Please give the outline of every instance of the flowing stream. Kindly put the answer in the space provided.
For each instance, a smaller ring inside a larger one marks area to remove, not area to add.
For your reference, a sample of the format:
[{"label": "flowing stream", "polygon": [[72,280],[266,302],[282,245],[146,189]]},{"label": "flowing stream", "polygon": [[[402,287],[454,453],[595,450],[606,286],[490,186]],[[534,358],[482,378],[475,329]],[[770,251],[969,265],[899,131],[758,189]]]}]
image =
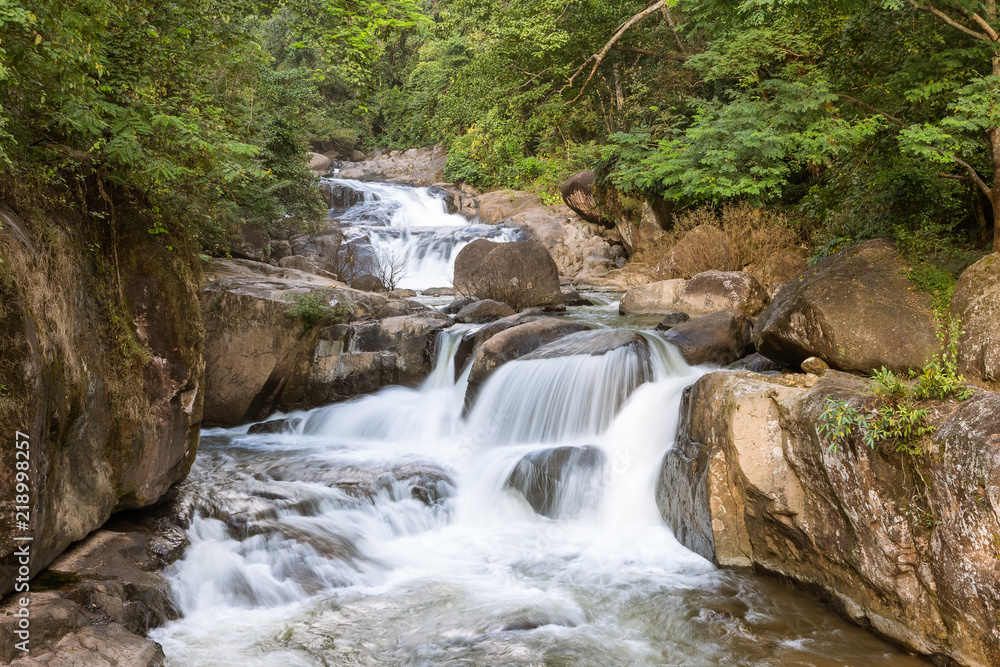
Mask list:
[{"label": "flowing stream", "polygon": [[[189,549],[168,573],[182,618],[153,632],[172,666],[250,665],[774,665],[923,665],[863,631],[848,625],[808,596],[752,574],[719,570],[678,543],[662,521],[653,498],[660,461],[676,435],[680,394],[705,369],[689,368],[672,348],[655,337],[605,354],[516,360],[501,367],[481,388],[472,407],[465,409],[466,374],[455,377],[454,354],[462,328],[441,333],[436,370],[419,389],[390,388],[350,402],[289,415],[285,433],[247,436],[247,428],[207,431],[181,499],[193,509]],[[544,456],[555,447],[573,447],[539,515],[512,484],[524,458]]]},{"label": "flowing stream", "polygon": [[334,209],[330,214],[347,226],[355,238],[365,238],[376,257],[386,260],[399,259],[405,264],[404,276],[397,287],[417,290],[451,286],[454,260],[462,248],[475,239],[482,238],[502,242],[517,239],[517,232],[495,226],[471,223],[461,215],[449,214],[444,199],[431,188],[416,188],[385,183],[373,183],[344,179],[325,179],[330,188],[352,191],[348,199],[353,202],[342,210]]}]

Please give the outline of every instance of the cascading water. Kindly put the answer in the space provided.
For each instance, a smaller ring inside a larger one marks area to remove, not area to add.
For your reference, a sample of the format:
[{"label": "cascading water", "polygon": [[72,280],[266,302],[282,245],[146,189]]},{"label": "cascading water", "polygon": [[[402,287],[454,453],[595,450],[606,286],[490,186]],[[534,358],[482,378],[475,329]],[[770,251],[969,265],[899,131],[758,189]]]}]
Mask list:
[{"label": "cascading water", "polygon": [[205,432],[199,457],[181,495],[193,509],[190,548],[169,574],[182,618],[153,632],[173,666],[214,665],[915,665],[922,664],[843,622],[805,596],[751,575],[721,571],[678,544],[660,518],[654,500],[654,482],[661,457],[675,435],[679,394],[701,371],[688,367],[671,347],[651,335],[607,354],[518,360],[505,365],[483,385],[467,418],[463,417],[466,375],[454,381],[454,353],[461,330],[442,333],[437,369],[418,390],[393,388],[346,403],[288,416],[288,431],[277,435],[246,435],[246,428]]},{"label": "cascading water", "polygon": [[334,209],[330,214],[356,234],[365,237],[375,256],[384,260],[401,259],[405,264],[403,278],[398,287],[418,290],[451,285],[454,261],[459,251],[471,241],[480,238],[503,242],[517,239],[517,231],[488,225],[472,224],[461,215],[448,214],[444,200],[434,194],[432,188],[416,188],[385,183],[370,183],[346,179],[326,179],[330,189],[345,188],[355,193],[356,202],[340,210]]}]

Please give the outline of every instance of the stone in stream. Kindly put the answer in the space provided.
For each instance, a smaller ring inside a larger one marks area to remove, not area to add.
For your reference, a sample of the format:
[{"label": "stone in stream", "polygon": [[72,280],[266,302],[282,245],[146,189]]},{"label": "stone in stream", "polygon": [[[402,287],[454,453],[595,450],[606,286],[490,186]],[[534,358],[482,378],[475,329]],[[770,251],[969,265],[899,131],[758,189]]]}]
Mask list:
[{"label": "stone in stream", "polygon": [[508,477],[507,485],[517,490],[538,514],[554,518],[566,512],[578,511],[585,508],[564,505],[582,504],[586,502],[588,493],[576,494],[579,489],[567,488],[573,484],[592,488],[594,479],[602,473],[606,460],[604,453],[597,447],[589,445],[581,447],[563,446],[527,454],[519,461]]},{"label": "stone in stream", "polygon": [[490,299],[483,300],[474,302],[463,307],[455,316],[456,321],[463,323],[471,323],[480,324],[489,323],[515,314],[515,311],[507,304]]},{"label": "stone in stream", "polygon": [[247,434],[276,434],[285,432],[290,430],[290,424],[288,419],[278,419],[252,424],[248,429]]},{"label": "stone in stream", "polygon": [[534,241],[499,243],[478,238],[463,248],[455,259],[454,272],[454,284],[458,292],[482,299],[492,299],[504,302],[517,310],[534,306],[544,306],[549,307],[562,305],[562,295],[559,283],[559,269],[544,245]]},{"label": "stone in stream", "polygon": [[684,312],[678,311],[667,315],[656,325],[655,330],[666,331],[677,325],[691,320],[690,315]]},{"label": "stone in stream", "polygon": [[494,370],[504,363],[522,357],[536,349],[570,334],[589,331],[590,327],[579,323],[566,321],[555,318],[545,318],[512,327],[494,335],[478,348],[468,380],[467,405],[471,403],[481,385]]},{"label": "stone in stream", "polygon": [[565,305],[570,307],[577,306],[590,306],[594,305],[593,302],[579,294],[576,290],[568,289],[563,289],[562,291],[563,301]]},{"label": "stone in stream", "polygon": [[752,323],[744,313],[738,310],[731,309],[696,318],[676,325],[664,334],[664,338],[675,345],[689,365],[713,364],[722,366],[734,362],[754,350],[751,338]]},{"label": "stone in stream", "polygon": [[441,312],[442,312],[448,315],[454,315],[461,311],[465,307],[476,302],[476,299],[464,297],[462,298],[456,299],[449,304],[441,308]]}]

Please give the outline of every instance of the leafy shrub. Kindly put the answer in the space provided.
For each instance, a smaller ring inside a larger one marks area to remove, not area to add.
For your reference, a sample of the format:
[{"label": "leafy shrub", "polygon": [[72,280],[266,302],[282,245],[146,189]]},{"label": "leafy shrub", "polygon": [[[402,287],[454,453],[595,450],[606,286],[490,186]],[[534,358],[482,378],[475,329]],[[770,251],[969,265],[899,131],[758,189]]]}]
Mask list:
[{"label": "leafy shrub", "polygon": [[324,289],[319,289],[306,293],[285,294],[283,299],[292,303],[287,312],[290,316],[302,318],[304,326],[308,330],[323,322],[338,323],[346,322],[353,315],[355,304],[350,300],[340,300],[333,304],[334,297],[330,290]]},{"label": "leafy shrub", "polygon": [[946,326],[940,326],[938,335],[942,347],[936,358],[925,366],[920,374],[910,374],[917,379],[912,389],[903,379],[884,367],[874,373],[872,379],[876,404],[867,410],[859,411],[846,402],[828,398],[826,407],[821,415],[818,430],[821,436],[830,441],[828,451],[838,451],[840,443],[845,441],[853,434],[859,434],[866,445],[873,449],[880,443],[890,443],[897,452],[919,455],[921,450],[914,440],[933,432],[934,427],[926,423],[931,410],[916,407],[915,402],[929,398],[967,400],[973,393],[967,386],[962,375],[957,372],[957,357],[956,342],[959,334],[958,323],[952,319]]}]

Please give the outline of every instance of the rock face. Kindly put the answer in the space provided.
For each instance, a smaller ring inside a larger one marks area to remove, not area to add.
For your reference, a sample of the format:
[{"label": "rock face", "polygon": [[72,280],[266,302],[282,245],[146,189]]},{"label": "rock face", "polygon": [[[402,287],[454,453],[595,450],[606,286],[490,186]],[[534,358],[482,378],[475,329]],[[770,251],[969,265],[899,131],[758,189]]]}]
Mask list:
[{"label": "rock face", "polygon": [[596,176],[594,170],[586,170],[569,177],[563,182],[560,188],[561,197],[566,205],[587,221],[610,228],[614,228],[614,222],[607,219],[600,211],[594,193],[594,183]]},{"label": "rock face", "polygon": [[938,350],[930,296],[915,290],[906,278],[907,265],[897,257],[892,242],[876,239],[855,246],[824,260],[784,286],[755,323],[754,338],[758,351],[768,357],[795,368],[809,356],[819,357],[833,368],[867,374],[883,366],[899,372],[924,366]]},{"label": "rock face", "polygon": [[507,485],[521,493],[536,513],[553,518],[584,510],[591,494],[585,492],[594,488],[593,479],[600,475],[607,460],[602,450],[593,446],[576,447],[563,446],[530,453],[519,461],[508,477]]},{"label": "rock face", "polygon": [[558,269],[546,249],[536,242],[528,241],[509,243],[499,243],[478,239],[464,247],[455,259],[454,285],[458,292],[481,299],[490,299],[503,302],[516,309],[537,306],[562,306],[562,295],[560,290]]},{"label": "rock face", "polygon": [[160,517],[137,524],[116,520],[69,549],[33,582],[30,600],[30,654],[25,654],[16,648],[17,596],[11,596],[0,605],[0,661],[19,667],[64,666],[101,667],[162,665],[164,657],[160,645],[144,637],[150,630],[179,617],[170,597],[169,583],[159,571],[179,557],[188,541],[176,518]]},{"label": "rock face", "polygon": [[496,224],[505,219],[532,209],[544,210],[544,202],[536,195],[524,192],[511,190],[501,190],[483,194],[478,197],[479,205],[479,220],[486,224]]},{"label": "rock face", "polygon": [[958,357],[960,370],[967,379],[994,390],[1000,389],[1000,255],[995,253],[982,259],[970,267],[960,276],[951,305],[951,316],[959,319],[962,332],[958,342]]},{"label": "rock face", "polygon": [[415,386],[428,376],[433,368],[438,333],[452,325],[453,319],[431,310],[420,313],[390,317],[381,320],[329,326],[319,332],[319,341],[313,353],[301,400],[307,405],[319,405],[373,392],[388,385]]},{"label": "rock face", "polygon": [[544,345],[570,334],[589,330],[588,326],[576,323],[563,321],[556,318],[545,318],[512,327],[494,335],[481,345],[474,359],[469,378],[469,391],[467,395],[470,399],[474,397],[479,387],[495,369],[504,363],[523,356]]},{"label": "rock face", "polygon": [[712,364],[722,366],[735,362],[753,351],[752,334],[752,323],[742,311],[729,309],[674,325],[664,335],[664,339],[675,344],[689,365]]},{"label": "rock face", "polygon": [[[0,570],[0,594],[12,590],[18,565],[12,556],[14,535],[26,535],[26,530],[15,530],[15,505],[29,505],[32,550],[31,575],[36,574],[73,542],[80,540],[103,524],[114,511],[156,504],[172,485],[185,477],[196,453],[204,392],[203,334],[197,304],[200,267],[188,265],[183,249],[170,253],[147,234],[143,222],[121,227],[115,240],[105,225],[85,232],[90,221],[48,219],[43,212],[24,222],[11,211],[1,210],[0,252],[5,270],[0,279],[0,381],[5,390],[0,405],[0,425],[10,444],[0,450]],[[16,502],[15,483],[15,437],[21,431],[30,456],[28,470],[29,501]],[[116,270],[106,262],[113,252],[121,259]],[[87,247],[97,241],[99,252]]]},{"label": "rock face", "polygon": [[429,187],[444,180],[444,171],[447,161],[447,154],[439,144],[432,147],[412,148],[402,152],[393,151],[389,156],[383,155],[366,161],[363,153],[352,154],[352,163],[345,163],[338,175],[341,179],[351,179],[369,182],[387,182],[418,187]]},{"label": "rock face", "polygon": [[683,544],[724,566],[749,566],[779,575],[822,594],[851,619],[926,655],[948,656],[962,665],[981,667],[1000,664],[1000,621],[995,614],[1000,598],[1000,567],[995,539],[1000,533],[1000,394],[983,392],[962,404],[935,403],[936,432],[921,443],[927,454],[917,458],[886,448],[872,451],[856,438],[832,453],[815,429],[828,397],[849,401],[857,408],[872,402],[866,381],[831,372],[806,389],[796,376],[764,376],[743,371],[704,375],[685,398],[678,446],[666,454],[656,496],[662,513]]},{"label": "rock face", "polygon": [[[203,321],[206,329],[206,422],[231,425],[259,419],[278,409],[314,406],[379,389],[389,384],[417,385],[431,370],[437,332],[452,324],[452,320],[415,302],[353,290],[337,282],[303,272],[236,260],[214,260],[211,266],[213,281],[207,284],[201,296]],[[331,300],[346,305],[348,324],[309,328],[301,318],[290,315],[286,295],[307,293],[324,289]]]}]

